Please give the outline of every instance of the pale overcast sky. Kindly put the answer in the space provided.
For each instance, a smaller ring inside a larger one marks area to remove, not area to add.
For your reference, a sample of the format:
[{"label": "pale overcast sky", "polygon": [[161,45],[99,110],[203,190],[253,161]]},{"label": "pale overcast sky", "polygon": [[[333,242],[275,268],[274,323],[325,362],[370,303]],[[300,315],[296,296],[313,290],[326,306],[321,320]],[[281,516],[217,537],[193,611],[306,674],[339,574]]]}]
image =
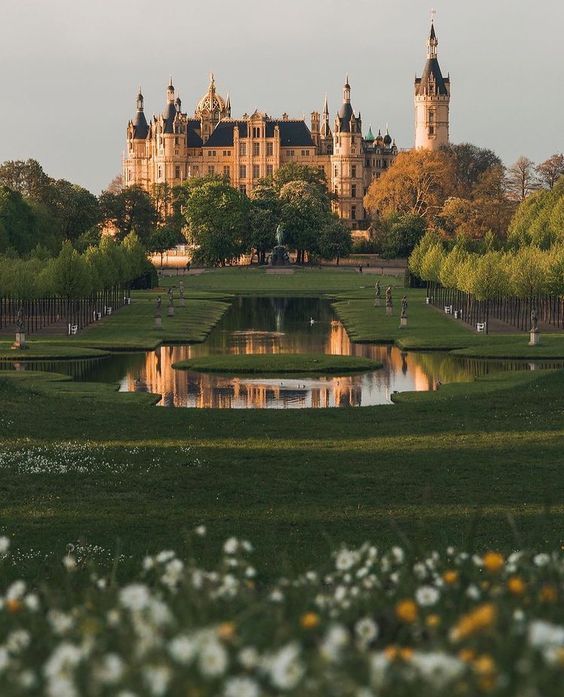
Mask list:
[{"label": "pale overcast sky", "polygon": [[230,92],[234,117],[258,108],[276,117],[286,111],[294,118],[321,108],[327,92],[332,118],[340,103],[345,75],[350,74],[353,107],[362,113],[364,130],[389,127],[400,148],[413,146],[413,78],[423,69],[431,6],[436,8],[440,67],[452,78],[451,141],[467,141],[493,149],[509,164],[523,153],[537,162],[564,148],[564,0],[270,0],[0,0],[0,160],[36,158],[51,176],[66,178],[99,193],[120,170],[127,120],[134,115],[137,86],[142,85],[147,116],[162,110],[170,74],[189,114],[207,87],[209,71],[215,72],[219,94]]}]

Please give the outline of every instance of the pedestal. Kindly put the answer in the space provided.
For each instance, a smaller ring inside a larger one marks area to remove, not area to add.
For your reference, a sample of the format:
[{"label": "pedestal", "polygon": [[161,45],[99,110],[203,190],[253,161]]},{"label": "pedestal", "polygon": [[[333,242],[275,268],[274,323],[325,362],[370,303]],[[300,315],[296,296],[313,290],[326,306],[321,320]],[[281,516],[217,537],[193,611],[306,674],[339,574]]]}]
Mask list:
[{"label": "pedestal", "polygon": [[156,316],[155,317],[155,327],[157,328],[161,328],[162,326],[162,320],[160,315]]},{"label": "pedestal", "polygon": [[386,309],[386,315],[388,316],[392,316],[393,312],[393,307],[391,306],[387,306]]},{"label": "pedestal", "polygon": [[381,298],[375,298],[374,302],[374,306],[376,307],[380,307],[382,303]]},{"label": "pedestal", "polygon": [[531,330],[530,332],[530,336],[529,345],[532,346],[536,346],[540,344],[540,332],[537,330]]},{"label": "pedestal", "polygon": [[168,306],[167,311],[167,316],[171,317],[174,316],[174,306]]},{"label": "pedestal", "polygon": [[14,343],[11,347],[12,349],[17,350],[27,349],[28,348],[26,343],[25,332],[16,332],[16,338]]},{"label": "pedestal", "polygon": [[403,328],[408,326],[408,322],[407,317],[401,317],[400,320],[400,328]]},{"label": "pedestal", "polygon": [[184,307],[185,305],[185,298],[180,298],[179,301],[180,306]]}]

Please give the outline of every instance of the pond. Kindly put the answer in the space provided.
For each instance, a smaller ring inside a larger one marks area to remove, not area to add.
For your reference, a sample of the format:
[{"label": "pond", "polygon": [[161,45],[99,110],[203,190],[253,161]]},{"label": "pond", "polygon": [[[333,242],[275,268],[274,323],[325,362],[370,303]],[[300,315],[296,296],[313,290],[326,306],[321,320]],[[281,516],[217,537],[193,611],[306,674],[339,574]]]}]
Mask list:
[{"label": "pond", "polygon": [[[390,404],[393,392],[434,390],[449,382],[471,381],[477,376],[500,370],[532,369],[545,366],[539,362],[463,359],[444,353],[407,353],[391,345],[353,344],[327,300],[315,298],[238,297],[204,343],[188,345],[167,345],[146,353],[115,354],[108,358],[95,360],[21,363],[13,367],[66,372],[79,380],[118,383],[121,391],[143,391],[163,395],[159,406],[203,408],[264,408],[351,407]],[[280,376],[266,378],[198,373],[187,370],[176,370],[171,366],[178,361],[198,356],[224,353],[235,354],[266,353],[318,353],[361,356],[376,359],[384,365],[381,369],[359,374],[326,377]]]}]

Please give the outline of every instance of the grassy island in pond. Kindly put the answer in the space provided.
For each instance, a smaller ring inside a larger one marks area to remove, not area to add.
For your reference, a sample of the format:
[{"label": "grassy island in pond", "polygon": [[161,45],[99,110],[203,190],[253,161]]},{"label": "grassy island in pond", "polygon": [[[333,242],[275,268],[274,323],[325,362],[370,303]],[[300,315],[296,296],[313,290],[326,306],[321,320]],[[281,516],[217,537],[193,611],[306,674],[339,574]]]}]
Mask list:
[{"label": "grassy island in pond", "polygon": [[316,354],[248,354],[244,355],[217,355],[194,358],[178,362],[172,366],[176,369],[188,369],[200,372],[208,372],[238,374],[272,374],[276,373],[309,374],[341,374],[374,370],[381,368],[381,363],[368,358],[351,356]]}]

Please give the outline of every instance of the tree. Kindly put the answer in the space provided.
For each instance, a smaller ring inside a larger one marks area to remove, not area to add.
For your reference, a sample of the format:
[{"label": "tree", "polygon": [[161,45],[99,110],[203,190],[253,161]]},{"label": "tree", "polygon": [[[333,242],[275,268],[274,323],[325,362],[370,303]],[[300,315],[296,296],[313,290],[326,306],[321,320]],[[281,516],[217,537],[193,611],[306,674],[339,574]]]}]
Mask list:
[{"label": "tree", "polygon": [[413,150],[400,153],[393,164],[377,179],[373,181],[364,200],[364,205],[374,218],[378,216],[386,217],[394,213],[418,215],[430,220],[438,213],[447,197],[454,193],[456,185],[453,160],[447,153],[440,151]]},{"label": "tree", "polygon": [[285,185],[292,182],[303,182],[309,184],[315,189],[320,200],[325,201],[328,207],[331,197],[328,190],[326,177],[324,169],[296,163],[287,163],[279,168],[273,176],[273,186],[280,193]]},{"label": "tree", "polygon": [[86,189],[62,179],[52,181],[50,185],[50,207],[57,221],[57,225],[60,237],[64,239],[76,240],[82,235],[98,225],[100,221],[100,211],[98,199]]},{"label": "tree", "polygon": [[161,258],[161,269],[163,265],[163,257],[165,252],[170,249],[181,243],[184,239],[173,226],[167,225],[165,225],[155,228],[149,238],[148,243],[148,247],[149,251],[158,253]]},{"label": "tree", "polygon": [[104,223],[109,224],[115,229],[116,238],[121,241],[131,232],[135,231],[143,243],[147,242],[157,222],[157,212],[149,194],[138,186],[125,187],[120,193],[113,193],[106,191],[102,193],[99,200],[101,218]]},{"label": "tree", "polygon": [[189,239],[197,248],[196,257],[204,263],[212,265],[223,265],[229,260],[239,256],[248,249],[249,211],[249,202],[246,196],[221,179],[204,179],[199,184],[192,182],[185,208]]},{"label": "tree", "polygon": [[266,260],[266,255],[272,250],[276,243],[275,234],[281,219],[281,205],[276,191],[270,183],[264,182],[255,187],[250,197],[250,236],[249,241],[251,248],[255,250],[260,264],[264,264]]},{"label": "tree", "polygon": [[65,241],[58,256],[48,263],[48,273],[50,285],[52,289],[56,294],[69,300],[78,298],[90,294],[92,287],[92,283],[91,272],[83,256],[78,253],[73,247],[70,241]]},{"label": "tree", "polygon": [[327,223],[330,215],[328,203],[324,197],[320,195],[318,187],[314,184],[303,181],[291,181],[283,186],[280,192],[280,198],[282,205],[282,222],[285,232],[287,244],[297,251],[297,263],[304,263],[306,253],[311,256],[319,251],[318,246],[320,232]]},{"label": "tree", "polygon": [[547,249],[556,242],[564,240],[564,178],[560,178],[552,189],[542,189],[533,193],[520,203],[511,222],[509,230],[509,239],[516,246],[531,244]]},{"label": "tree", "polygon": [[329,219],[321,230],[318,243],[319,254],[322,259],[330,260],[335,259],[338,265],[340,259],[349,255],[352,249],[352,234],[348,226],[335,215],[331,215]]},{"label": "tree", "polygon": [[374,246],[374,251],[386,258],[408,257],[424,234],[426,229],[426,221],[422,216],[407,214],[394,214],[384,219],[378,220],[373,224],[372,235]]},{"label": "tree", "polygon": [[29,253],[37,244],[37,220],[32,208],[24,199],[19,192],[2,185],[0,189],[0,252],[4,251],[11,247],[17,251],[20,255]]},{"label": "tree", "polygon": [[555,154],[536,167],[536,173],[538,178],[543,185],[550,189],[553,188],[560,177],[564,176],[564,154]]},{"label": "tree", "polygon": [[454,164],[454,174],[456,185],[456,192],[459,197],[468,198],[472,196],[473,189],[488,170],[494,167],[499,168],[503,167],[501,159],[491,150],[479,147],[469,143],[462,143],[460,144],[449,144],[443,148],[444,152],[451,156]]},{"label": "tree", "polygon": [[41,203],[46,203],[49,199],[49,192],[51,181],[50,177],[44,172],[41,166],[36,160],[29,159],[26,161],[7,161],[0,165],[0,185],[6,186],[12,190],[17,192],[23,197]]},{"label": "tree", "polygon": [[517,201],[523,201],[539,186],[534,163],[528,157],[522,156],[507,170],[506,182],[508,195],[511,199]]}]

